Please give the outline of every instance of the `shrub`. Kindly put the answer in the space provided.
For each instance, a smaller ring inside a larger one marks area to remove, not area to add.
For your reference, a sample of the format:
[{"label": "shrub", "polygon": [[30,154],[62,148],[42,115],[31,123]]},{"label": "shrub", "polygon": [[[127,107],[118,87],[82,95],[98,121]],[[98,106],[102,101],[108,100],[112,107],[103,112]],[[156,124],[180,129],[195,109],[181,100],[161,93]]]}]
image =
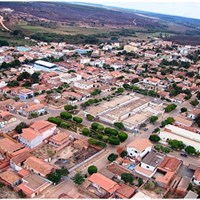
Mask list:
[{"label": "shrub", "polygon": [[114,136],[110,136],[109,139],[109,143],[113,145],[119,145],[120,143],[120,141],[118,137]]},{"label": "shrub", "polygon": [[93,116],[89,114],[86,115],[87,120],[92,121],[94,121],[94,116]]},{"label": "shrub", "polygon": [[88,140],[89,144],[96,145],[94,146],[106,147],[106,143],[100,141],[92,138],[91,138]]},{"label": "shrub", "polygon": [[98,170],[96,166],[92,165],[93,166],[89,166],[88,168],[88,172],[91,176],[93,173],[97,173]]},{"label": "shrub", "polygon": [[83,128],[82,130],[82,134],[86,136],[89,136],[90,132],[88,128]]},{"label": "shrub", "polygon": [[112,153],[108,156],[107,160],[108,158],[108,161],[112,162],[116,160],[118,156],[117,154]]},{"label": "shrub", "polygon": [[119,132],[118,135],[119,140],[122,142],[123,142],[128,138],[128,134],[124,132]]},{"label": "shrub", "polygon": [[107,142],[109,138],[109,136],[103,136],[102,139],[104,142]]},{"label": "shrub", "polygon": [[70,128],[71,125],[69,123],[65,122],[61,122],[60,125],[60,127],[65,128]]},{"label": "shrub", "polygon": [[81,124],[83,121],[84,120],[80,117],[75,117],[77,116],[73,117],[73,121],[75,121],[77,123]]},{"label": "shrub", "polygon": [[157,135],[151,135],[149,138],[150,141],[156,142],[160,141],[160,137]]},{"label": "shrub", "polygon": [[156,184],[154,182],[150,181],[145,185],[145,189],[150,190],[154,190],[156,186]]}]

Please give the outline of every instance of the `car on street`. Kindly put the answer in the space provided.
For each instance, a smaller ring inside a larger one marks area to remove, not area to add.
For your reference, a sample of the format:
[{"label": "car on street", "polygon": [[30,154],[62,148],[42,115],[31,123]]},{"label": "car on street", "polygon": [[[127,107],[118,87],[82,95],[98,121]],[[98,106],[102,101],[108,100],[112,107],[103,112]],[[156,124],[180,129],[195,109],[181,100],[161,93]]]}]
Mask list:
[{"label": "car on street", "polygon": [[180,156],[185,157],[189,156],[185,153],[180,153]]}]

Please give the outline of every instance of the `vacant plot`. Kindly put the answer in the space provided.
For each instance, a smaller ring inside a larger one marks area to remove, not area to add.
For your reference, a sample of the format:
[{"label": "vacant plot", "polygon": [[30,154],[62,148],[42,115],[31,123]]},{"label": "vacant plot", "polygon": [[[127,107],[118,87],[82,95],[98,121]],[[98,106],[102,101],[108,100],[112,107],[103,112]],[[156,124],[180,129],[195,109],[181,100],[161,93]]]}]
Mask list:
[{"label": "vacant plot", "polygon": [[75,148],[71,146],[69,146],[67,147],[58,153],[54,159],[52,159],[51,163],[58,166],[58,167],[62,167],[62,166],[68,169],[69,169],[78,164],[82,162],[98,152],[99,150],[96,149],[92,147],[90,147],[86,150],[84,150],[80,151],[80,150]]},{"label": "vacant plot", "polygon": [[45,159],[52,158],[55,154],[54,147],[53,149],[52,145],[49,144],[46,144],[42,145],[42,146],[38,148],[34,151],[31,153],[36,157],[41,159]]},{"label": "vacant plot", "polygon": [[1,188],[0,189],[0,199],[19,199],[20,198],[17,193],[7,187],[3,187]]}]

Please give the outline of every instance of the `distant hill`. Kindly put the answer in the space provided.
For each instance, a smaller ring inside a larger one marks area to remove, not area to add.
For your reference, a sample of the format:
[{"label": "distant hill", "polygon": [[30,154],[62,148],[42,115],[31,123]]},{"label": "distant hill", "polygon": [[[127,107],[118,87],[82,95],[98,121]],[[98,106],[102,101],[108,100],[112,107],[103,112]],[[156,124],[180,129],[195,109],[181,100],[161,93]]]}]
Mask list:
[{"label": "distant hill", "polygon": [[[55,33],[57,38],[61,37],[57,34],[66,35],[75,35],[79,34],[92,35],[96,34],[96,36],[100,38],[101,41],[106,38],[110,39],[111,37],[116,40],[115,36],[124,35],[125,30],[130,29],[141,34],[143,33],[151,37],[155,32],[158,36],[161,32],[170,40],[183,44],[200,44],[200,20],[154,13],[135,10],[133,9],[127,9],[101,5],[102,4],[93,4],[78,2],[69,3],[63,2],[0,2],[0,14],[4,17],[6,25],[12,30],[20,29],[25,35],[30,36],[34,35],[34,38],[44,38],[46,32],[46,37],[47,41],[51,40],[52,41],[55,36]],[[118,33],[117,35],[114,33],[108,36],[103,33],[108,33],[112,31],[119,31],[122,30],[124,34]],[[9,13],[1,12],[2,8],[11,8],[13,11]],[[0,36],[4,36],[5,34],[1,32]],[[82,36],[78,37],[81,39]],[[71,40],[73,40],[72,36]]]}]

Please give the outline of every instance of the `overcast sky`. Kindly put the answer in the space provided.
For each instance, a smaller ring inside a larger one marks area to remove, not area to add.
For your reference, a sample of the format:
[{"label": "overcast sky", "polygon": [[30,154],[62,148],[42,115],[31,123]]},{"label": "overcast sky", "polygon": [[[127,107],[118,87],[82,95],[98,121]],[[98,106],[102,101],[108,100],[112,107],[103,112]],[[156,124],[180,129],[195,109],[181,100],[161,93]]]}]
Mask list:
[{"label": "overcast sky", "polygon": [[[159,13],[168,14],[174,15],[187,17],[196,18],[200,19],[200,0],[173,0],[175,1],[167,0],[152,0],[154,1],[148,0],[114,0],[76,0],[79,2],[83,2],[96,3],[105,5],[121,7],[126,8],[130,8],[140,10],[155,12]],[[71,1],[69,0],[61,0],[64,1]]]}]

